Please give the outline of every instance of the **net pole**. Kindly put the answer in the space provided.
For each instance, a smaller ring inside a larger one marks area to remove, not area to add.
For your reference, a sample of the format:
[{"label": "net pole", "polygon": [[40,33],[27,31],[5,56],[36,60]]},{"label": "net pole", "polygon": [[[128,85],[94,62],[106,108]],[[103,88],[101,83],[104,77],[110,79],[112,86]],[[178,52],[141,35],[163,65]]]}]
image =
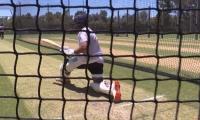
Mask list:
[{"label": "net pole", "polygon": [[178,53],[178,60],[179,58],[178,62],[177,77],[177,82],[178,86],[177,87],[176,100],[176,110],[175,115],[176,113],[175,118],[175,120],[178,120],[178,117],[180,113],[180,102],[177,102],[178,101],[180,100],[180,96],[182,81],[180,73],[181,73],[182,62],[182,58],[180,57],[181,55],[182,42],[183,38],[182,28],[181,26],[182,20],[181,22],[183,12],[182,9],[182,0],[179,0],[179,8],[180,14],[179,12],[178,30],[179,34],[180,34],[178,46],[179,46]]},{"label": "net pole", "polygon": [[[135,96],[136,82],[137,84],[135,74],[136,68],[135,70],[137,62],[137,61],[136,57],[133,57],[134,61],[133,59],[134,63],[133,61],[133,66],[134,66],[132,70],[132,76],[133,80],[132,78],[133,84],[131,98],[132,106],[131,107],[131,111],[130,118],[134,118],[132,117],[136,114],[134,114],[135,107],[134,94]],[[133,32],[134,34],[135,32],[134,36],[134,40],[133,51],[134,56],[136,53],[136,44],[138,39],[138,35],[137,35],[135,27],[136,27],[136,21],[137,17],[136,19],[137,13],[136,9],[135,11],[136,7],[136,0],[134,0],[133,5],[134,10],[135,10],[134,14],[133,18],[134,17]]]}]

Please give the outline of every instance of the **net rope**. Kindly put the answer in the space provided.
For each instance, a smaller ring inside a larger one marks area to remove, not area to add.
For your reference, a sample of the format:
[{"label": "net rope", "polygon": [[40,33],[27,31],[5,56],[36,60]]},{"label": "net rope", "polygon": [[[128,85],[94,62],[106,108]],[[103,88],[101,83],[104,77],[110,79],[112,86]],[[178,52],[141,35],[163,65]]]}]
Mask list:
[{"label": "net rope", "polygon": [[[199,71],[192,76],[185,77],[182,72],[184,61],[186,59],[191,59],[200,60],[200,54],[190,54],[186,51],[187,54],[183,54],[183,48],[185,37],[188,36],[196,35],[197,39],[200,32],[198,20],[200,11],[199,6],[195,7],[186,7],[183,0],[172,0],[170,1],[176,3],[177,7],[168,7],[163,3],[167,0],[160,0],[150,1],[149,4],[145,2],[139,3],[139,0],[129,1],[133,5],[126,7],[117,7],[113,0],[108,0],[108,5],[94,6],[89,5],[90,0],[85,0],[84,5],[77,5],[68,6],[64,0],[61,0],[56,4],[45,5],[40,3],[40,0],[36,0],[35,3],[27,4],[22,3],[18,4],[13,0],[8,3],[0,3],[0,7],[8,6],[13,9],[12,23],[10,27],[6,27],[4,31],[11,31],[13,35],[12,47],[13,51],[0,51],[0,55],[14,55],[15,57],[13,69],[15,73],[0,73],[0,77],[14,77],[14,96],[0,96],[0,99],[15,99],[16,101],[15,112],[16,116],[0,116],[0,119],[44,119],[41,111],[43,102],[46,101],[62,101],[62,114],[60,119],[66,119],[65,112],[67,102],[80,101],[85,102],[84,113],[84,119],[88,119],[88,115],[89,103],[94,102],[108,102],[109,106],[106,119],[111,120],[111,110],[114,104],[111,97],[107,99],[98,99],[93,100],[89,98],[89,84],[91,79],[88,74],[87,69],[85,69],[86,77],[73,77],[70,79],[83,79],[87,80],[87,89],[85,93],[85,98],[81,99],[72,99],[66,98],[64,84],[62,84],[62,98],[44,98],[41,94],[42,81],[49,78],[52,79],[63,77],[50,75],[46,76],[42,75],[41,70],[43,58],[45,56],[55,56],[59,55],[64,56],[64,61],[67,61],[65,54],[61,52],[51,53],[46,53],[42,52],[41,48],[46,47],[50,49],[54,49],[42,45],[41,41],[43,33],[48,33],[58,32],[62,34],[62,48],[65,43],[66,33],[75,33],[80,30],[74,29],[65,29],[65,16],[67,13],[67,9],[84,9],[88,16],[88,27],[89,25],[89,19],[90,11],[95,9],[99,10],[104,9],[110,11],[110,20],[107,28],[100,30],[95,30],[95,33],[108,34],[110,35],[109,54],[103,54],[104,57],[108,57],[111,59],[105,59],[106,63],[110,64],[109,76],[103,78],[105,79],[125,81],[132,81],[132,93],[128,93],[131,97],[131,99],[122,99],[120,103],[131,103],[131,107],[129,117],[133,119],[136,104],[154,103],[154,108],[152,114],[152,119],[156,119],[159,107],[160,104],[171,103],[176,103],[174,119],[179,119],[181,104],[188,103],[195,103],[198,110],[198,112],[195,117],[196,119],[200,119],[200,89],[199,84],[200,80]],[[60,8],[62,12],[60,26],[62,27],[54,28],[41,28],[40,19],[40,13],[42,9]],[[38,97],[20,97],[17,92],[19,78],[30,78],[34,77],[39,79],[38,93]],[[19,57],[24,55],[38,55],[39,59],[37,70],[37,75],[18,74],[17,68]],[[16,45],[19,40],[17,37],[26,33],[27,32],[35,32],[38,36],[37,51],[33,52],[18,52]],[[20,13],[18,11],[20,7],[34,7],[38,9],[34,21],[34,27],[27,28],[25,27],[20,29],[16,22]],[[132,46],[130,44],[132,54],[128,54],[118,55],[114,54],[115,42],[116,34],[122,34],[133,35]],[[177,80],[177,91],[174,91],[176,95],[176,99],[158,100],[157,98],[160,82],[172,80],[171,79]],[[138,100],[135,97],[135,91],[137,84],[142,81],[152,81],[155,83],[153,95],[153,99],[149,100]],[[28,118],[20,116],[19,106],[21,100],[38,100],[39,102],[37,116]],[[153,36],[157,40],[153,43],[155,47],[151,54],[138,55],[138,45],[141,39],[141,34],[148,38]],[[177,54],[162,54],[162,50],[160,48],[163,38],[166,38],[170,35],[177,36]],[[197,90],[198,94],[197,99],[192,98],[187,100],[181,99],[181,91],[183,82],[188,82],[198,86]],[[168,73],[164,71],[160,71],[160,67],[163,59],[167,59],[170,58],[177,58],[178,60],[176,70],[171,73]],[[129,68],[132,72],[132,77],[117,78],[113,76],[113,68],[119,66]],[[125,14],[130,15],[125,21],[132,25],[130,29],[126,29],[121,26],[115,26],[115,24],[120,24],[120,21],[117,21],[117,17],[121,17],[117,11],[121,11]],[[156,62],[154,69],[146,67],[146,69],[136,63],[142,59],[147,59],[150,58],[154,58]],[[195,27],[189,28],[183,25],[188,21],[184,20],[190,11],[198,17],[190,23]],[[144,29],[139,26],[138,18],[144,10],[147,14],[147,21],[144,26]],[[154,77],[138,78],[137,75],[137,70],[142,70],[154,74]],[[173,22],[175,28],[170,28],[166,26],[166,20],[165,15],[170,15],[174,17],[177,21],[168,21],[169,23]],[[122,58],[129,58],[133,59],[132,64],[127,64],[116,60]],[[159,75],[170,76],[166,78],[161,78]],[[154,20],[149,18],[154,17]],[[116,28],[120,28],[117,31]],[[198,0],[195,2],[199,3]],[[196,49],[198,52],[199,48]],[[175,12],[170,13],[171,11]]]}]

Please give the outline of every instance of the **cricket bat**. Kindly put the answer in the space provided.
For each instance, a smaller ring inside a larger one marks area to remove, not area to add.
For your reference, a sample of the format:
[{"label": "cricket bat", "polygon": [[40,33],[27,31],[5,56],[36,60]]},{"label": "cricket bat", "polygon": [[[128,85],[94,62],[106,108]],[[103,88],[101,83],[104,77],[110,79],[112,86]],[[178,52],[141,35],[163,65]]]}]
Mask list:
[{"label": "cricket bat", "polygon": [[[51,40],[47,39],[41,39],[42,42],[48,45],[55,47],[56,49],[60,49],[61,47],[61,45]],[[63,46],[64,48],[68,48],[68,46]]]}]

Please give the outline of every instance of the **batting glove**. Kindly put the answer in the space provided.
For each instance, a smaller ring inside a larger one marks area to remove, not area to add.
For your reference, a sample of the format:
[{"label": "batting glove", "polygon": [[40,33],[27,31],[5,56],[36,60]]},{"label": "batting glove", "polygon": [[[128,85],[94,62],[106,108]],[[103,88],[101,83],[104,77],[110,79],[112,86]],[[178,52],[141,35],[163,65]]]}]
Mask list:
[{"label": "batting glove", "polygon": [[74,54],[74,49],[68,48],[66,48],[63,50],[66,55],[70,55]]}]

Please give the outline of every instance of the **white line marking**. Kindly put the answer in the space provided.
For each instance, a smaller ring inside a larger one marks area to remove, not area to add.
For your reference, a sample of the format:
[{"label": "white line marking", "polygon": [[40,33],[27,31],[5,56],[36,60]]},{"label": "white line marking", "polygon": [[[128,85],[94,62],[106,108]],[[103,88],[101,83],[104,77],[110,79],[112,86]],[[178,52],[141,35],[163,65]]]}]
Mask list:
[{"label": "white line marking", "polygon": [[[143,99],[143,101],[152,100],[154,100],[154,97],[150,97],[150,98]],[[157,99],[164,97],[164,95],[158,95],[160,96],[156,96],[156,100]]]},{"label": "white line marking", "polygon": [[77,115],[66,116],[65,118],[66,120],[69,119],[81,117],[84,117],[84,115],[80,114],[75,114]]},{"label": "white line marking", "polygon": [[[125,103],[127,104],[122,104],[117,107],[120,108],[128,106],[132,106],[133,103]],[[150,98],[143,99],[142,101],[153,100],[154,100],[154,97],[150,97]],[[155,97],[157,98],[155,99],[159,99],[165,96],[163,95],[159,95]]]},{"label": "white line marking", "polygon": [[122,104],[117,107],[119,108],[128,106],[132,106],[133,103],[125,103],[127,104]]},{"label": "white line marking", "polygon": [[[65,116],[65,120],[69,120],[70,119],[71,120],[73,118],[83,117],[81,116],[85,117],[81,114],[75,114],[77,115],[73,115]],[[56,119],[61,120],[62,118],[61,116],[60,118],[56,118]]]}]

